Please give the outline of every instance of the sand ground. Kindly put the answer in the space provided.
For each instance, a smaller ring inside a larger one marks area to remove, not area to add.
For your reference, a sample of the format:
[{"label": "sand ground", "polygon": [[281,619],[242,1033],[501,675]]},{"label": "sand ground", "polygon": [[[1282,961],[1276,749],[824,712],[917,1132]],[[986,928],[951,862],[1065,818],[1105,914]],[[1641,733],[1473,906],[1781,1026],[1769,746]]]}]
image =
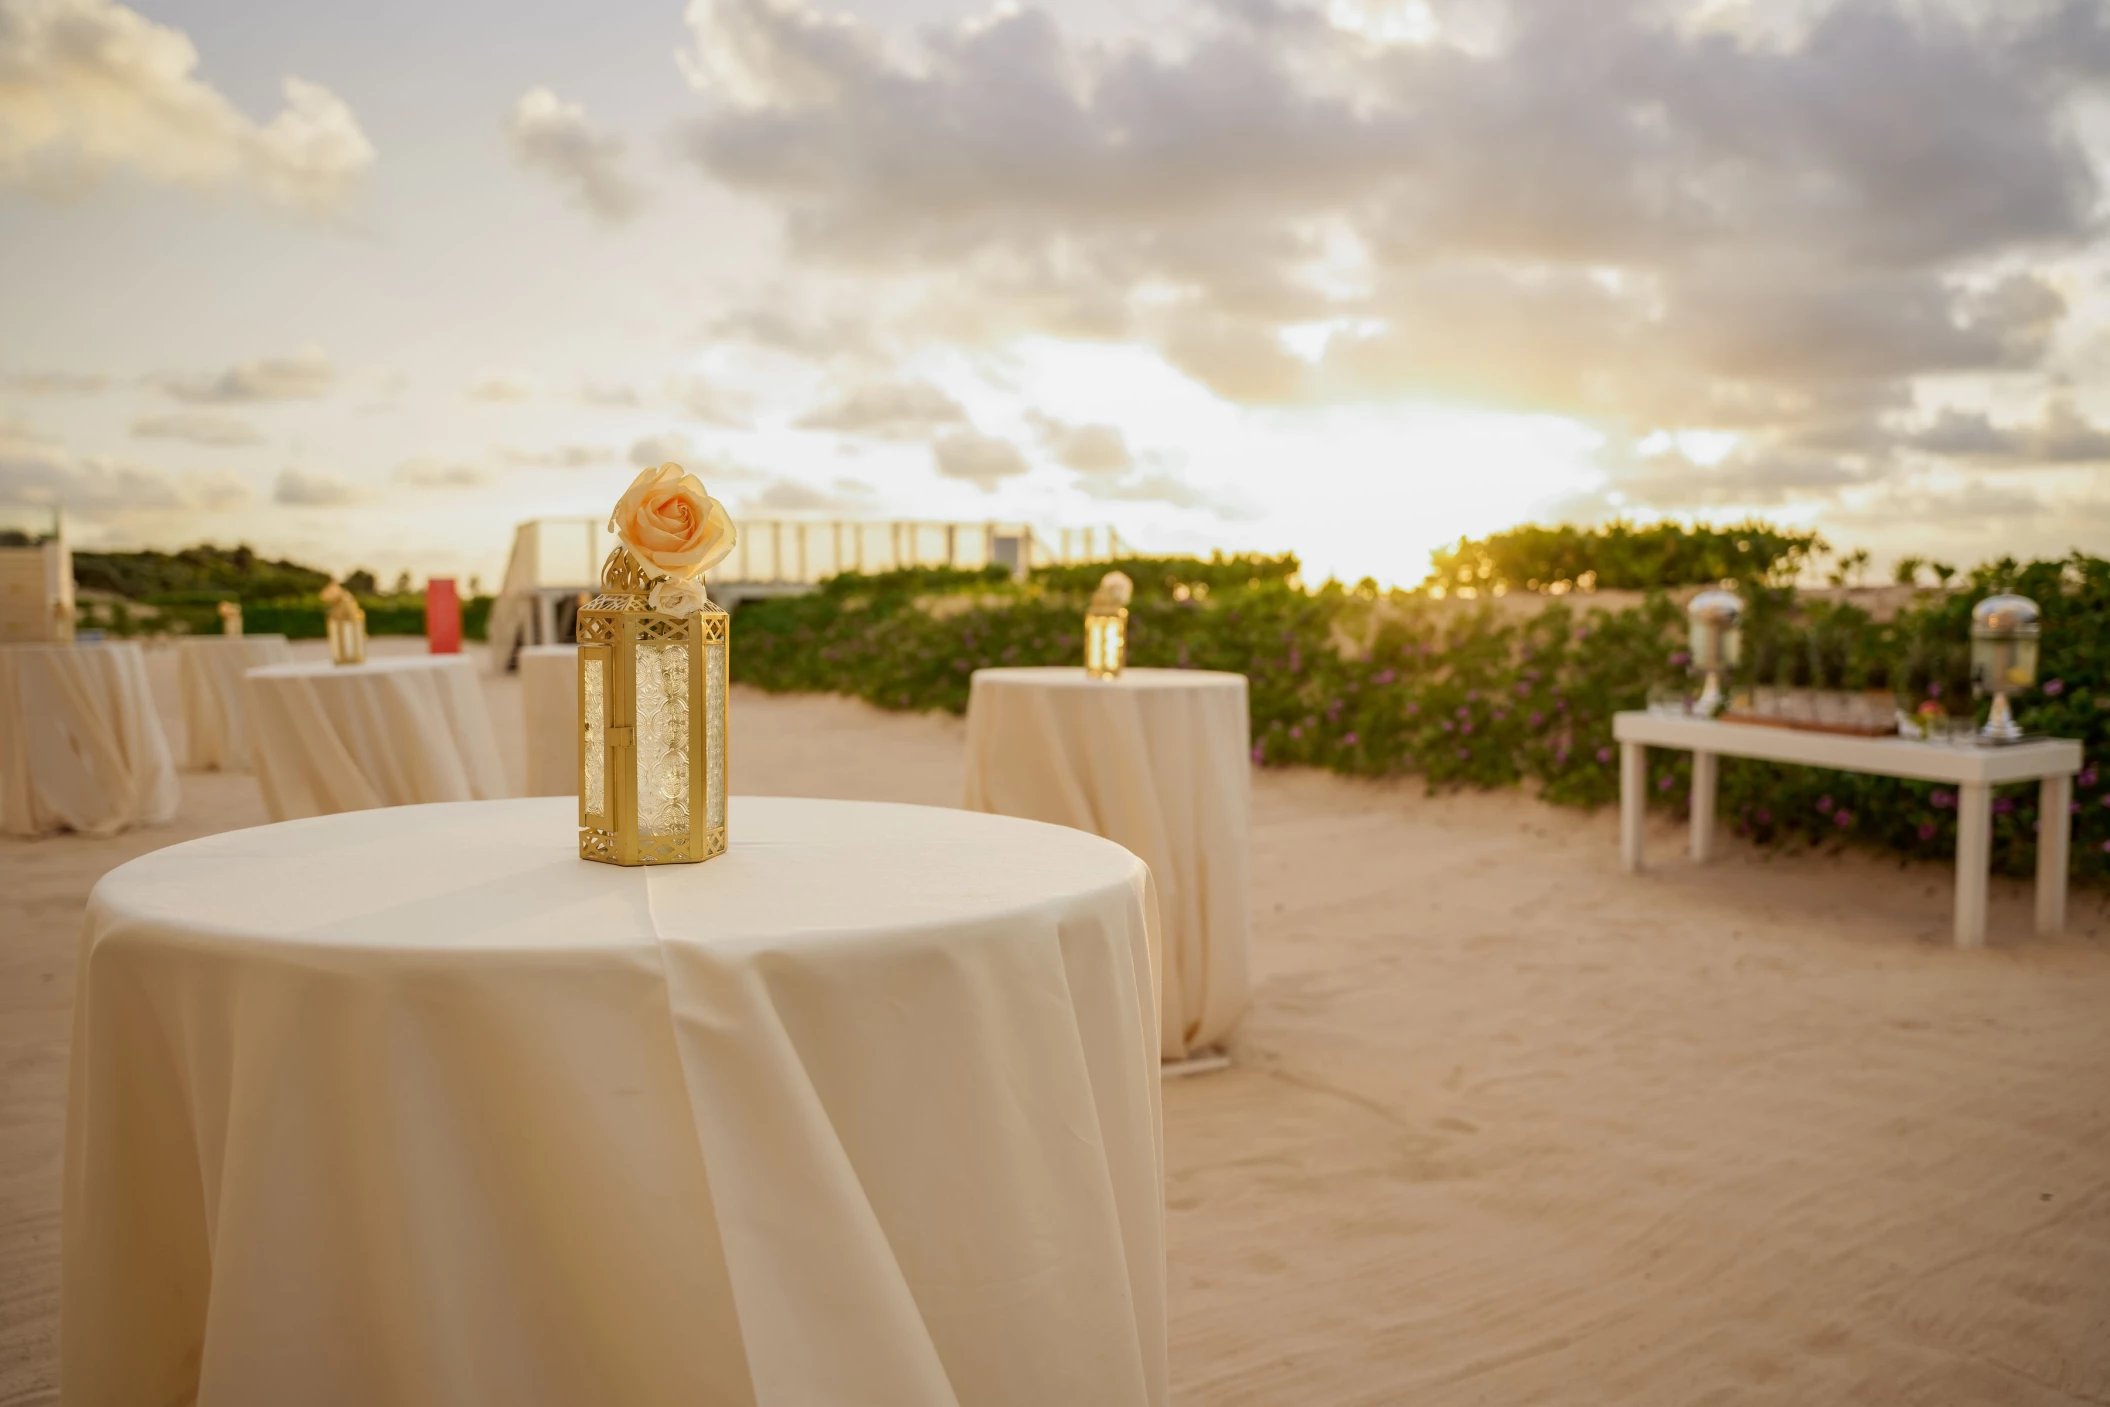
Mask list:
[{"label": "sand ground", "polygon": [[[1989,950],[1949,949],[1949,871],[1855,855],[1770,857],[1735,846],[1704,870],[1676,858],[1677,830],[1658,822],[1648,875],[1618,873],[1614,817],[1558,811],[1517,795],[1424,796],[1418,784],[1364,784],[1306,771],[1257,775],[1253,862],[1257,995],[1228,1072],[1167,1083],[1172,1379],[1179,1404],[2110,1404],[2110,909],[2101,893],[2077,892],[2068,937],[2030,938],[2027,890],[1996,882]],[[53,1401],[60,1149],[75,926],[88,889],[109,866],[174,841],[264,819],[251,777],[186,773],[178,823],[111,839],[0,840],[0,1404]],[[737,790],[953,803],[961,785],[962,729],[949,717],[886,715],[845,699],[737,693]],[[522,771],[518,685],[494,680],[489,702],[510,765]],[[172,655],[156,655],[155,678],[179,748]]]}]

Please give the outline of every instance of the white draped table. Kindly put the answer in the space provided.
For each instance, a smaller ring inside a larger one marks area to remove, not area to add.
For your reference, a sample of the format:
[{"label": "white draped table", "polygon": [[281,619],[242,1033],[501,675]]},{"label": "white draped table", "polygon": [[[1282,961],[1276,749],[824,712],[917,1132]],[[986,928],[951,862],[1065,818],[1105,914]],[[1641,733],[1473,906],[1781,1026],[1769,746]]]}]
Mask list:
[{"label": "white draped table", "polygon": [[509,793],[476,669],[465,655],[388,655],[345,667],[323,662],[275,665],[247,670],[244,689],[258,777],[266,809],[277,820],[388,806],[504,797]]},{"label": "white draped table", "polygon": [[102,836],[140,825],[164,824],[174,818],[180,794],[172,760],[150,690],[140,646],[127,642],[0,645],[0,830],[23,836],[65,829]]},{"label": "white draped table", "polygon": [[995,668],[973,673],[967,725],[966,807],[1075,827],[1114,840],[1144,859],[1155,877],[1164,931],[1161,1031],[1164,1059],[1179,1061],[1219,1043],[1250,1004],[1248,862],[1250,735],[1246,678],[1235,673],[1130,668],[1113,680],[1092,679],[1082,668]]},{"label": "white draped table", "polygon": [[527,646],[519,651],[518,662],[525,720],[527,795],[578,795],[580,736],[577,644]]},{"label": "white draped table", "polygon": [[292,656],[285,636],[278,634],[232,636],[216,635],[186,637],[178,643],[180,694],[186,737],[185,764],[192,769],[249,770],[253,767],[243,700],[243,674],[250,668],[291,662]]},{"label": "white draped table", "polygon": [[205,1407],[629,1404],[1136,1407],[1165,1402],[1165,1282],[1152,901],[1145,866],[1119,847],[1072,830],[967,812],[871,803],[736,797],[729,854],[704,864],[626,870],[577,860],[575,802],[550,798],[353,813],[217,835],[155,852],[111,871],[93,891],[85,924],[73,1035],[63,1223],[62,1396],[71,1407],[195,1401]]}]

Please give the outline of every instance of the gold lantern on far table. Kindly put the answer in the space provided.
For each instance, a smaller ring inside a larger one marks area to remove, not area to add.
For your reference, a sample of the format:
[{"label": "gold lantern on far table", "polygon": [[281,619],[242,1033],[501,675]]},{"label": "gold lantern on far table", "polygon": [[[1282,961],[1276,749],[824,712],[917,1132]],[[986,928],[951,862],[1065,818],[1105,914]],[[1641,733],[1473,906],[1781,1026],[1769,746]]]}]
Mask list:
[{"label": "gold lantern on far table", "polygon": [[364,612],[351,592],[339,583],[331,582],[319,593],[326,608],[326,629],[332,663],[341,666],[362,664],[365,660],[367,631]]},{"label": "gold lantern on far table", "polygon": [[221,621],[223,636],[240,637],[244,634],[242,607],[238,601],[230,600],[222,600],[217,605],[217,613]]},{"label": "gold lantern on far table", "polygon": [[629,866],[705,861],[727,850],[727,716],[730,617],[708,601],[701,573],[733,546],[733,527],[723,508],[675,465],[646,470],[619,506],[613,528],[623,540],[604,563],[600,594],[579,610],[577,622],[580,737],[579,852],[584,859]]},{"label": "gold lantern on far table", "polygon": [[1118,677],[1125,666],[1127,606],[1132,597],[1133,583],[1121,571],[1109,571],[1102,579],[1089,603],[1084,622],[1085,668],[1092,678],[1109,679]]},{"label": "gold lantern on far table", "polygon": [[2042,615],[2035,601],[2015,594],[1999,594],[1977,602],[1972,611],[1972,678],[1975,692],[1993,697],[1988,717],[1980,736],[1996,742],[2014,742],[2024,737],[2013,717],[2009,694],[2031,688],[2036,682]]}]

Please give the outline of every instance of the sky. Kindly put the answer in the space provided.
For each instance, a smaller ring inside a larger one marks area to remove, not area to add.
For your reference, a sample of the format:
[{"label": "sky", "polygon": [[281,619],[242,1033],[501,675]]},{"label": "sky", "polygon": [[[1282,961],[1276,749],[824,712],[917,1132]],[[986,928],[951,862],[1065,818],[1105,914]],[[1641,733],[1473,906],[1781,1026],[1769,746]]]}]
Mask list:
[{"label": "sky", "polygon": [[61,503],[76,547],[246,543],[330,569],[497,578],[517,521],[604,513],[640,465],[680,461],[743,519],[892,517],[1112,527],[1142,551],[1295,550],[1317,577],[1418,583],[1434,546],[1522,522],[1764,518],[1817,528],[1837,547],[1956,561],[2110,548],[2110,6],[2083,0],[976,0],[604,0],[600,3],[0,0],[0,514]]}]

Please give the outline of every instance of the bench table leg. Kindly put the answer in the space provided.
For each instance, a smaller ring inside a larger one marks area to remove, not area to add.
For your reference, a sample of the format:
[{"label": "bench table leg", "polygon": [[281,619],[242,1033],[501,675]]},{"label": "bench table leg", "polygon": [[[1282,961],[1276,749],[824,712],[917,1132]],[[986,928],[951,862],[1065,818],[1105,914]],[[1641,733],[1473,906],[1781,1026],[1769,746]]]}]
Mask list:
[{"label": "bench table leg", "polygon": [[2036,896],[2036,931],[2043,935],[2056,935],[2064,929],[2070,855],[2072,776],[2065,775],[2043,777],[2040,786]]},{"label": "bench table leg", "polygon": [[1955,890],[1955,942],[1958,947],[1979,947],[1985,943],[1988,874],[1990,853],[1990,787],[1985,783],[1964,783],[1959,787]]},{"label": "bench table leg", "polygon": [[1697,750],[1693,755],[1690,798],[1690,855],[1695,862],[1705,862],[1710,858],[1715,824],[1719,755]]},{"label": "bench table leg", "polygon": [[1644,744],[1623,741],[1620,745],[1620,769],[1621,849],[1623,867],[1627,873],[1640,872],[1643,864],[1643,825],[1646,800],[1646,756]]}]

